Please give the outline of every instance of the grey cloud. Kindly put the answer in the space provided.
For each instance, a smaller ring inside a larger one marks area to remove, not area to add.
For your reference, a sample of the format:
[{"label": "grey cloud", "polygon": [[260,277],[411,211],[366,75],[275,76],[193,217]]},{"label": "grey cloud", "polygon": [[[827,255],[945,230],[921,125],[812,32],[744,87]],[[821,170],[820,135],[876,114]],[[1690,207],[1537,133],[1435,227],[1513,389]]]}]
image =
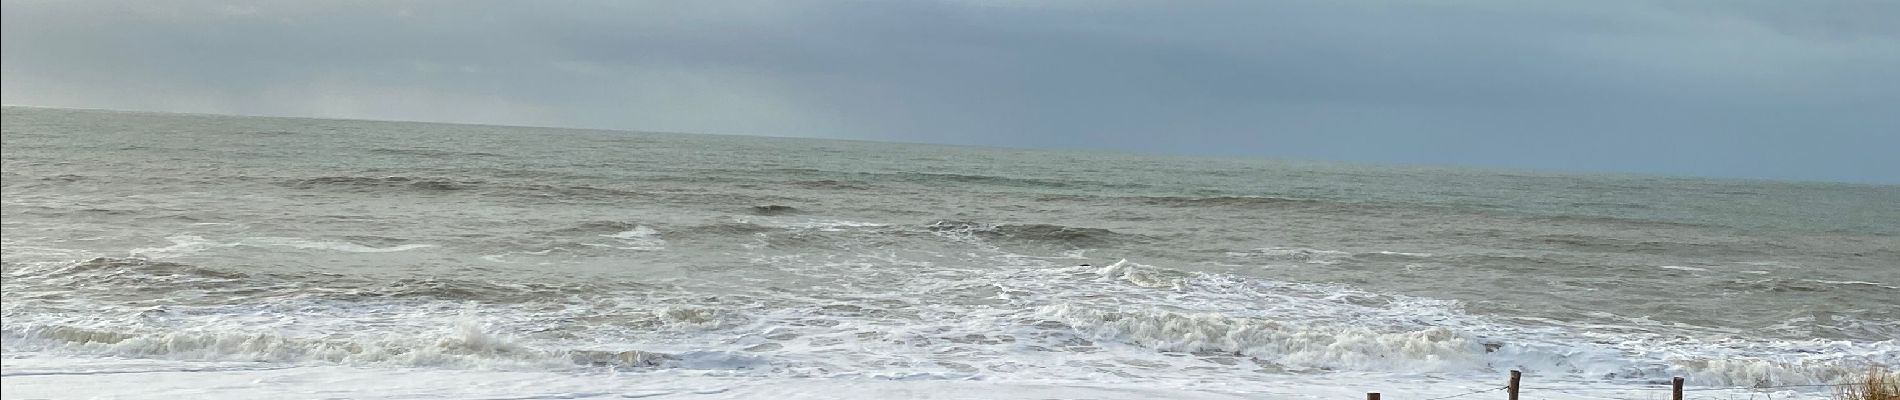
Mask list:
[{"label": "grey cloud", "polygon": [[4,14],[4,101],[10,103],[172,111],[449,121],[1262,156],[1274,157],[1880,182],[1900,182],[1900,163],[1880,149],[1900,148],[1900,72],[1900,30],[1881,22],[1900,19],[1900,3],[1884,2],[1382,2],[1294,1],[1088,2],[595,2],[116,3],[7,1]]}]

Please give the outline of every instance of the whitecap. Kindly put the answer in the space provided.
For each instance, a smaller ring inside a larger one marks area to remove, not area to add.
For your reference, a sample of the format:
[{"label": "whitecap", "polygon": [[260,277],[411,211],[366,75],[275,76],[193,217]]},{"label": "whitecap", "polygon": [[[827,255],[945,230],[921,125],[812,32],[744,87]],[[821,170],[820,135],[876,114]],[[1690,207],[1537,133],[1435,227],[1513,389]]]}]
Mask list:
[{"label": "whitecap", "polygon": [[259,237],[242,240],[236,243],[240,245],[263,246],[278,246],[317,250],[323,250],[352,253],[386,253],[407,251],[426,248],[437,247],[432,244],[406,244],[387,247],[375,247],[349,242],[339,242],[317,241],[297,238],[277,237]]}]

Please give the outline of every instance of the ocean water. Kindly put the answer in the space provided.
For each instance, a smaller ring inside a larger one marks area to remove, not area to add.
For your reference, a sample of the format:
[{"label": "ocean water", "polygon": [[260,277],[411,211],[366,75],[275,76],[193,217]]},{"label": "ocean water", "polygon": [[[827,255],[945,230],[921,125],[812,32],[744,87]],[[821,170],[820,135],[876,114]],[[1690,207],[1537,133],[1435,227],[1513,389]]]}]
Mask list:
[{"label": "ocean water", "polygon": [[1866,366],[1900,363],[1900,186],[1703,179],[1087,153],[821,140],[363,121],[183,115],[6,107],[4,121],[3,318],[5,396],[466,398],[776,397],[1103,398],[1343,398],[1374,390],[1402,399],[1493,388],[1509,369],[1523,370],[1534,398],[1656,398],[1655,386],[1679,375],[1710,394],[1818,397],[1826,388],[1715,389],[1831,383]]}]

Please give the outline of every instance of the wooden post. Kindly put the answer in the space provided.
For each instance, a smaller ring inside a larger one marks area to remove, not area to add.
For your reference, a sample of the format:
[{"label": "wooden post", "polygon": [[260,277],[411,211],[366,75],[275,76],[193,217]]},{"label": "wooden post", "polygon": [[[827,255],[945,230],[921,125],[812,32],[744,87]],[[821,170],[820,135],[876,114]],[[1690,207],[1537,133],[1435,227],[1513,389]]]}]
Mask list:
[{"label": "wooden post", "polygon": [[1684,378],[1680,377],[1674,377],[1672,381],[1672,400],[1683,400],[1683,392]]},{"label": "wooden post", "polygon": [[1369,392],[1366,396],[1366,400],[1380,400],[1380,393],[1374,392]]},{"label": "wooden post", "polygon": [[1507,387],[1508,400],[1518,400],[1519,398],[1521,371],[1517,370],[1511,370],[1509,381]]}]

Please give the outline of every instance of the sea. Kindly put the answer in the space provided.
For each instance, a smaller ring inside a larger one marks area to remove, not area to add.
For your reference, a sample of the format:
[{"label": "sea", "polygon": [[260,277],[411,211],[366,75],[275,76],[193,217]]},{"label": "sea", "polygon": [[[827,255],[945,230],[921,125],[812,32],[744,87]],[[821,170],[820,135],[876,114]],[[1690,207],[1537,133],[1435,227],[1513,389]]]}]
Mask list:
[{"label": "sea", "polygon": [[1834,384],[1868,368],[1900,364],[1900,186],[1576,173],[1018,149],[788,138],[373,121],[147,113],[6,106],[3,111],[2,395],[7,398],[1170,398],[1357,399],[1372,391],[1400,400],[1462,395],[1501,399],[1509,371],[1521,371],[1523,396],[1540,399],[1661,399],[1678,376],[1696,398],[1826,398]]}]

